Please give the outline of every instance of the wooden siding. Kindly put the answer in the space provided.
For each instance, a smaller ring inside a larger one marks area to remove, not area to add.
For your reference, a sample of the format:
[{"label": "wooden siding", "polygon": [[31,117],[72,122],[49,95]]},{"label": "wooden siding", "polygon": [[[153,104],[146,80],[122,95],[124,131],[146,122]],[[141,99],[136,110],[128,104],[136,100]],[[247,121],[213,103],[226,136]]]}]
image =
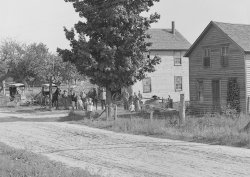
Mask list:
[{"label": "wooden siding", "polygon": [[[189,60],[190,67],[189,71],[190,83],[190,96],[191,106],[200,111],[209,111],[213,108],[212,91],[212,80],[216,79],[220,79],[220,91],[221,95],[220,102],[222,107],[227,106],[227,94],[228,80],[233,77],[236,78],[240,86],[240,97],[241,109],[244,113],[246,110],[246,100],[245,77],[245,71],[244,54],[238,46],[221,31],[215,27],[213,25],[208,31],[203,38],[195,48],[191,54]],[[221,48],[224,44],[229,46],[229,67],[221,67]],[[204,100],[202,103],[197,100],[197,94],[196,87],[197,79],[201,79],[204,80]],[[211,64],[209,68],[203,68],[203,51],[205,47],[209,47],[211,49],[210,60]]]},{"label": "wooden siding", "polygon": [[[151,51],[150,53],[151,57],[158,55],[161,57],[162,62],[158,65],[156,67],[156,71],[152,73],[148,73],[146,76],[151,77],[151,81],[152,91],[149,93],[144,93],[142,92],[143,88],[143,85],[141,81],[138,82],[132,87],[134,92],[138,93],[139,90],[145,98],[150,98],[154,95],[165,98],[169,98],[168,97],[169,94],[174,101],[179,101],[180,99],[180,94],[183,93],[185,94],[185,100],[189,102],[189,59],[185,57],[183,57],[186,51],[181,51],[182,61],[182,65],[180,66],[175,66],[174,63],[174,51]],[[175,91],[175,89],[174,80],[175,76],[182,76],[182,91]]]},{"label": "wooden siding", "polygon": [[250,54],[246,54],[245,58],[246,72],[246,94],[249,98],[250,96]]},{"label": "wooden siding", "polygon": [[[245,61],[246,77],[246,97],[248,98],[249,96],[250,98],[250,54],[246,54],[245,57]],[[250,108],[249,110],[250,106],[250,103],[247,102],[248,105],[247,108],[248,106],[248,114],[250,110]],[[246,99],[246,100],[247,101],[249,100]]]}]

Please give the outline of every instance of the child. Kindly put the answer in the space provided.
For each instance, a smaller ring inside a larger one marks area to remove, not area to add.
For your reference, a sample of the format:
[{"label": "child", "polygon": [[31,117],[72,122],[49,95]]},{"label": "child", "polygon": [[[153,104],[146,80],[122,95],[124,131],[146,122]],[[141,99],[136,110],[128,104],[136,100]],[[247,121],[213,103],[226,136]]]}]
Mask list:
[{"label": "child", "polygon": [[83,102],[80,96],[76,96],[78,97],[77,100],[78,109],[81,110],[83,110],[84,109]]},{"label": "child", "polygon": [[133,101],[130,105],[129,109],[132,113],[133,112],[135,111],[135,107],[133,103]]},{"label": "child", "polygon": [[86,105],[87,103],[87,114],[89,115],[89,119],[91,119],[91,115],[93,110],[93,103],[91,98],[88,98],[87,101]]}]

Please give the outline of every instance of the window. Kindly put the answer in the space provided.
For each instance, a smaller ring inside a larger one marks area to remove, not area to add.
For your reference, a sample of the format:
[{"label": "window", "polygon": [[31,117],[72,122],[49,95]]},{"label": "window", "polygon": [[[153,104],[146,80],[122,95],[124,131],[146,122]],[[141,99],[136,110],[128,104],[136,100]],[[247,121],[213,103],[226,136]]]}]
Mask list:
[{"label": "window", "polygon": [[175,51],[174,54],[174,66],[181,66],[182,65],[182,61],[181,52],[179,51]]},{"label": "window", "polygon": [[150,52],[144,52],[143,54],[145,59],[150,59]]},{"label": "window", "polygon": [[151,88],[151,78],[149,77],[147,78],[146,78],[142,80],[143,84],[143,93],[150,93],[152,91]]},{"label": "window", "polygon": [[229,47],[227,46],[223,46],[221,49],[221,66],[223,67],[227,67],[228,66],[228,62],[229,54],[228,56],[229,52]]},{"label": "window", "polygon": [[210,67],[210,52],[211,52],[210,48],[206,48],[204,49],[203,60],[203,66],[206,67]]},{"label": "window", "polygon": [[182,76],[176,76],[174,77],[175,81],[175,91],[177,92],[178,91],[182,91]]},{"label": "window", "polygon": [[204,98],[204,94],[203,96],[204,92],[204,85],[203,80],[198,80],[197,83],[197,99],[199,102],[203,102]]}]

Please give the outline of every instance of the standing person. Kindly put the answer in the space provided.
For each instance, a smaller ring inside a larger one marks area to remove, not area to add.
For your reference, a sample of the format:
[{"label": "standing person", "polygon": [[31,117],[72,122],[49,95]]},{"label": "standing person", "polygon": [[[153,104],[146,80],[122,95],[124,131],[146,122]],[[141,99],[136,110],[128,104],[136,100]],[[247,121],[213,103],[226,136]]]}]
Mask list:
[{"label": "standing person", "polygon": [[84,109],[83,102],[80,95],[78,96],[77,97],[77,107],[79,110],[83,110]]},{"label": "standing person", "polygon": [[86,110],[87,110],[87,105],[86,107],[87,99],[85,92],[81,91],[80,94],[80,98],[82,101],[83,105],[83,109]]},{"label": "standing person", "polygon": [[63,103],[64,107],[64,109],[68,109],[68,95],[66,90],[64,90],[62,96]]},{"label": "standing person", "polygon": [[142,92],[138,91],[138,95],[139,101],[142,101],[142,97],[143,98],[141,93]]},{"label": "standing person", "polygon": [[77,96],[75,92],[73,91],[72,90],[71,99],[72,109],[75,110],[73,109],[77,109]]},{"label": "standing person", "polygon": [[103,110],[106,104],[105,101],[106,103],[106,92],[104,88],[102,88],[100,95],[101,104],[102,110]]},{"label": "standing person", "polygon": [[132,93],[131,96],[129,93],[129,102],[128,100],[129,108],[131,104],[132,105],[133,104],[133,100],[134,100]]},{"label": "standing person", "polygon": [[173,108],[173,100],[172,100],[170,95],[168,95],[168,108]]},{"label": "standing person", "polygon": [[129,94],[125,88],[122,94],[124,107],[125,110],[129,110]]},{"label": "standing person", "polygon": [[52,107],[55,106],[56,108],[57,110],[59,105],[58,102],[58,98],[60,94],[60,90],[58,87],[56,90],[52,95]]},{"label": "standing person", "polygon": [[135,92],[134,91],[133,102],[135,109],[135,111],[138,112],[139,110],[139,99]]},{"label": "standing person", "polygon": [[93,101],[93,104],[96,108],[97,111],[98,97],[97,90],[95,87],[93,90],[93,99],[92,97]]},{"label": "standing person", "polygon": [[132,102],[129,107],[129,111],[132,112],[136,111],[135,110],[135,105],[132,103],[134,102]]},{"label": "standing person", "polygon": [[143,98],[141,92],[139,90],[138,94],[139,104],[139,108],[142,109],[142,102],[143,104],[142,99]]},{"label": "standing person", "polygon": [[93,104],[92,100],[93,99],[89,98],[87,100],[87,113],[89,117],[90,120],[92,118]]}]

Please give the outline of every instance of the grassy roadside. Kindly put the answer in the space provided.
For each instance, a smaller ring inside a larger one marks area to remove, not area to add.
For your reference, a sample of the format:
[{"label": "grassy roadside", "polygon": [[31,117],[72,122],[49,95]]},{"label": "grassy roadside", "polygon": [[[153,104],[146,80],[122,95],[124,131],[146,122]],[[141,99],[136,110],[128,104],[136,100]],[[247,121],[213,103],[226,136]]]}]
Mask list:
[{"label": "grassy roadside", "polygon": [[10,147],[2,143],[0,143],[0,176],[3,177],[93,177],[95,176],[91,176],[88,172],[81,170],[77,168],[71,168],[67,167],[60,163],[51,161],[47,158],[46,157],[22,150],[18,150]]},{"label": "grassy roadside", "polygon": [[83,116],[76,113],[71,112],[65,121],[71,121],[69,123],[86,125],[92,127],[118,132],[122,132],[132,134],[151,136],[161,138],[165,138],[188,141],[204,143],[211,144],[232,146],[239,147],[250,148],[250,131],[243,131],[243,129],[247,124],[250,120],[250,118],[245,116],[240,116],[239,118],[223,116],[219,115],[205,115],[201,117],[188,116],[185,124],[179,126],[177,122],[178,122],[177,117],[174,116],[163,119],[156,119],[152,121],[148,119],[143,118],[143,116],[135,116],[131,118],[120,118],[114,121],[96,120],[83,119]]}]

